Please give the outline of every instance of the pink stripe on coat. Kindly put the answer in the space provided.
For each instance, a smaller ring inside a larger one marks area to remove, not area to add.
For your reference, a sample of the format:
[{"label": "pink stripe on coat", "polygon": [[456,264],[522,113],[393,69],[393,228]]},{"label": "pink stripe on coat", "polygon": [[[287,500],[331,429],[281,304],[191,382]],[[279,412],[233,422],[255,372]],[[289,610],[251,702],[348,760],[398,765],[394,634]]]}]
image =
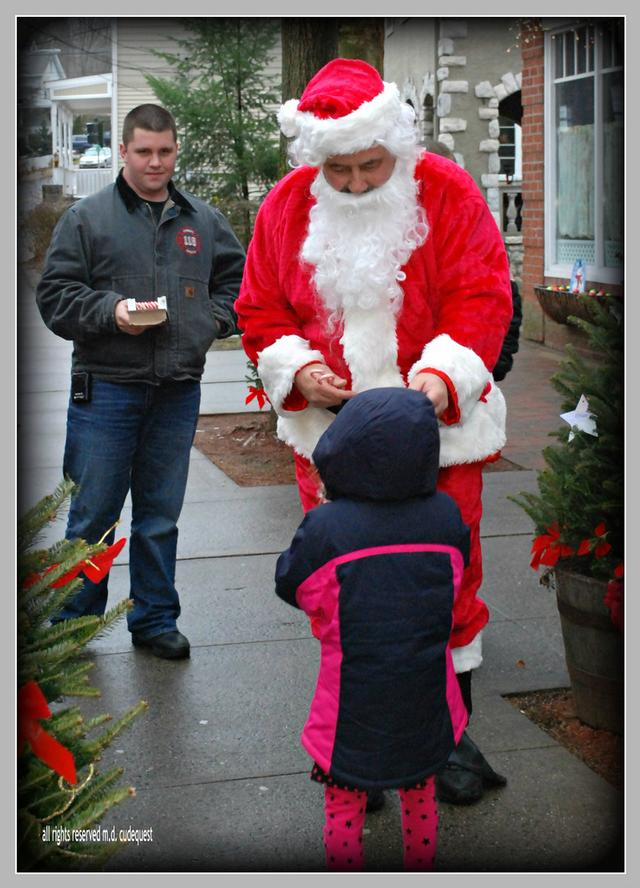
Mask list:
[{"label": "pink stripe on coat", "polygon": [[[461,586],[464,564],[460,551],[455,547],[437,544],[395,544],[356,550],[334,558],[312,573],[296,590],[297,605],[314,621],[314,633],[321,643],[321,662],[315,691],[308,718],[301,735],[301,743],[308,753],[327,773],[330,769],[337,727],[340,698],[340,677],[343,654],[341,645],[338,607],[340,587],[337,571],[340,565],[364,558],[390,554],[441,553],[449,555],[453,574],[453,597],[455,601]],[[446,649],[447,702],[452,722],[454,738],[457,744],[466,726],[467,716],[456,677],[449,644]]]}]

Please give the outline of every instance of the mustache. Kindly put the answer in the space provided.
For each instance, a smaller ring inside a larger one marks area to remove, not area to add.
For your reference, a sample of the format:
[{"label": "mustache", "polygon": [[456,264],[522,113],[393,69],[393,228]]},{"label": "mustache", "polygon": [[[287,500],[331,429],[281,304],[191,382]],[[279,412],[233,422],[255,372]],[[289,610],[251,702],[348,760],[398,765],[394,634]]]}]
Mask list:
[{"label": "mustache", "polygon": [[370,193],[375,190],[375,186],[369,186],[363,191],[356,194],[353,194],[350,190],[348,186],[344,186],[339,192],[343,194],[348,194],[354,197],[358,197],[363,196]]}]

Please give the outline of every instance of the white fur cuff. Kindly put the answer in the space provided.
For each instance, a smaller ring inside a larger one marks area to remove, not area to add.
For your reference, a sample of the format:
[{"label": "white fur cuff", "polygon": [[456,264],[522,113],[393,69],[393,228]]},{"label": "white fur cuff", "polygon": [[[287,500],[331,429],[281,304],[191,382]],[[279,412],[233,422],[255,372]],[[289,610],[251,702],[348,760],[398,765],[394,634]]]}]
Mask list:
[{"label": "white fur cuff", "polygon": [[468,671],[476,668],[480,666],[482,662],[482,632],[481,630],[468,645],[461,647],[451,649],[452,658],[456,674]]},{"label": "white fur cuff", "polygon": [[282,408],[283,403],[291,391],[296,372],[303,366],[313,361],[325,362],[324,356],[318,351],[311,348],[309,342],[298,335],[286,335],[281,337],[258,354],[257,370],[273,408],[277,413],[285,415],[293,415]]},{"label": "white fur cuff", "polygon": [[440,424],[440,467],[469,463],[483,460],[501,450],[506,442],[506,407],[504,396],[494,382],[484,401],[478,401],[475,405],[459,423],[451,425]]},{"label": "white fur cuff", "polygon": [[491,375],[481,358],[472,350],[455,342],[448,334],[441,334],[426,345],[420,358],[409,371],[408,378],[409,383],[417,373],[428,368],[439,370],[450,378],[455,388],[462,419],[474,408],[487,383],[491,380]]},{"label": "white fur cuff", "polygon": [[320,437],[329,427],[335,418],[333,412],[322,408],[309,407],[294,414],[282,415],[278,417],[277,430],[278,438],[291,447],[298,453],[311,461],[312,454]]}]

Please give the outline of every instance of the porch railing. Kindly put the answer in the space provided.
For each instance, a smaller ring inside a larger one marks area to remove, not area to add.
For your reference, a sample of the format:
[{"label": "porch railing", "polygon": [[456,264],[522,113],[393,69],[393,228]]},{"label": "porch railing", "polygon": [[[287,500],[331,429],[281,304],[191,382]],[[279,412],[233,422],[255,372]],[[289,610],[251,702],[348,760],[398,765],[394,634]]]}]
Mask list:
[{"label": "porch railing", "polygon": [[501,208],[502,232],[504,236],[518,235],[522,233],[523,214],[522,181],[518,182],[506,183],[500,185],[501,198]]},{"label": "porch railing", "polygon": [[62,184],[64,195],[80,198],[95,193],[113,181],[112,168],[94,169],[70,169],[62,167],[54,169],[52,178],[53,184]]}]

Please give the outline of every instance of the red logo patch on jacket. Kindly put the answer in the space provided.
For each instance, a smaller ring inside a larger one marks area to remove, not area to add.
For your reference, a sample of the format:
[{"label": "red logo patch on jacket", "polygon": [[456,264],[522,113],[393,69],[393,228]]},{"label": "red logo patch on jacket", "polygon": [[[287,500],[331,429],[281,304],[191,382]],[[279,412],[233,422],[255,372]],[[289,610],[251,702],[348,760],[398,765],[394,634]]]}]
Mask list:
[{"label": "red logo patch on jacket", "polygon": [[182,250],[189,255],[195,255],[199,253],[201,249],[201,240],[199,235],[194,229],[184,227],[176,234],[176,241],[181,250]]}]

